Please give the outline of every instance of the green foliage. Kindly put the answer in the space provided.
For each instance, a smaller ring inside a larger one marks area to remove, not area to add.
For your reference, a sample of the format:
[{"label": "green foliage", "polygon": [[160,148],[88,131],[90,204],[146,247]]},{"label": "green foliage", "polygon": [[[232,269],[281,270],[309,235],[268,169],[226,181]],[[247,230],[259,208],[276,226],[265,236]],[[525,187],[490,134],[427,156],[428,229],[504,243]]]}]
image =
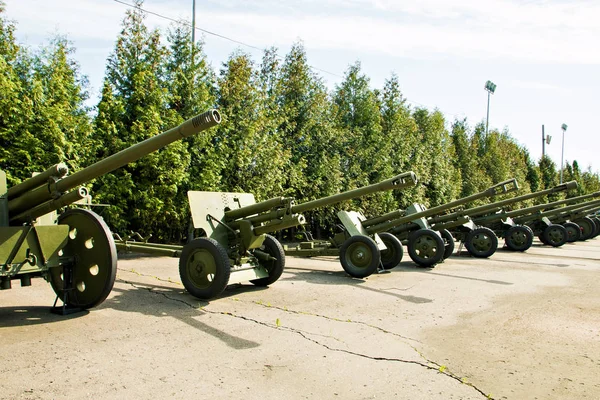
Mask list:
[{"label": "green foliage", "polygon": [[264,200],[282,192],[285,175],[284,168],[289,158],[289,150],[284,148],[279,138],[270,129],[272,125],[267,118],[267,109],[257,84],[258,78],[253,68],[253,64],[247,54],[236,52],[224,63],[218,82],[218,106],[223,115],[223,120],[217,129],[215,145],[225,165],[221,172],[222,180],[222,187],[230,191],[243,191],[254,193],[259,200]]},{"label": "green foliage", "polygon": [[[144,16],[140,9],[128,10],[123,23],[123,28],[117,40],[115,48],[108,61],[104,86],[95,121],[94,141],[96,159],[101,159],[162,132],[178,122],[182,118],[176,115],[174,110],[168,108],[169,98],[165,82],[167,74],[164,63],[168,54],[167,50],[160,42],[160,35],[158,31],[149,32],[143,21]],[[129,230],[137,231],[144,235],[152,233],[160,240],[179,240],[187,224],[187,206],[181,202],[182,196],[178,196],[180,187],[186,182],[190,160],[187,144],[180,141],[168,146],[97,180],[95,184],[95,194],[100,202],[112,204],[105,213],[106,221],[118,232]]]},{"label": "green foliage", "polygon": [[65,38],[55,38],[37,54],[31,54],[16,45],[14,39],[14,26],[0,18],[0,122],[0,168],[7,170],[9,184],[14,184],[28,178],[35,172],[40,172],[59,162],[66,161],[73,170],[78,168],[80,161],[86,158],[88,145],[87,140],[90,130],[90,119],[83,104],[87,97],[85,77],[79,76],[79,68],[72,58],[74,50]]},{"label": "green foliage", "polygon": [[[522,194],[555,186],[560,181],[556,166],[547,156],[535,163],[528,152],[506,130],[485,132],[483,122],[470,127],[466,119],[454,121],[448,131],[444,115],[439,110],[410,109],[402,94],[398,77],[393,73],[380,89],[373,89],[359,62],[349,66],[342,81],[329,93],[322,79],[310,68],[304,46],[296,42],[282,60],[274,48],[267,49],[258,65],[246,53],[235,51],[216,74],[208,62],[201,43],[191,43],[191,30],[186,24],[174,24],[168,31],[164,45],[159,31],[148,31],[140,7],[127,11],[114,49],[107,62],[105,78],[93,121],[86,104],[87,83],[74,60],[74,49],[66,38],[53,38],[40,52],[32,53],[18,46],[14,38],[15,27],[4,18],[4,4],[0,1],[0,167],[8,172],[9,184],[14,184],[57,162],[66,161],[74,171],[164,131],[209,108],[217,107],[224,118],[220,126],[174,144],[94,181],[95,202],[111,204],[101,211],[112,230],[122,233],[132,230],[169,242],[181,241],[188,231],[189,217],[186,194],[188,190],[239,191],[254,193],[258,201],[278,196],[292,196],[300,203],[371,184],[412,169],[421,182],[413,189],[381,193],[344,204],[307,213],[308,228],[318,236],[332,233],[337,223],[336,211],[341,208],[357,209],[370,217],[418,203],[434,206],[477,193],[500,181],[517,178]],[[571,197],[600,190],[600,177],[589,168],[583,172],[576,161],[565,165],[564,180],[578,180],[579,190],[566,194]],[[564,197],[564,193],[534,201],[539,204]]]},{"label": "green foliage", "polygon": [[[559,184],[559,175],[557,172],[555,163],[547,156],[543,156],[539,162],[539,168],[541,180],[541,190],[548,189]],[[559,200],[561,196],[558,192],[550,195],[540,197],[535,200],[535,204],[541,204],[545,203]]]}]

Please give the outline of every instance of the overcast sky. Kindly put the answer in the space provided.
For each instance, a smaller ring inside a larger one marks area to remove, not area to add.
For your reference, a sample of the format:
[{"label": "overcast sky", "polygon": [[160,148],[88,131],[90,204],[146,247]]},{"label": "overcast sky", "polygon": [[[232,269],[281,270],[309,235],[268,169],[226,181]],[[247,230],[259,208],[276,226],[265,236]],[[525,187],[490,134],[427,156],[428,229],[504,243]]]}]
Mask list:
[{"label": "overcast sky", "polygon": [[[545,151],[560,167],[561,157],[561,124],[566,123],[564,159],[577,160],[583,170],[590,165],[595,173],[599,171],[600,130],[594,121],[600,105],[596,95],[600,90],[600,1],[518,0],[260,0],[196,0],[196,27],[261,48],[276,46],[283,57],[294,42],[301,40],[304,44],[310,65],[328,72],[318,72],[332,89],[339,83],[349,65],[359,60],[374,89],[380,88],[393,71],[398,75],[403,94],[413,105],[440,109],[450,121],[466,117],[471,125],[486,119],[487,98],[484,85],[488,78],[498,85],[490,105],[490,128],[507,129],[518,142],[527,147],[535,160],[541,158],[541,124],[553,139]],[[82,73],[89,77],[93,96],[97,96],[103,78],[106,58],[113,49],[127,6],[112,0],[6,0],[6,16],[17,24],[17,40],[35,49],[55,33],[66,35],[75,45]],[[259,62],[262,55],[260,51],[208,34],[197,33],[205,41],[205,53],[215,70],[237,47],[247,51]],[[172,18],[191,19],[192,0],[146,0],[142,8]],[[171,22],[150,14],[145,22],[151,27],[166,28]]]}]

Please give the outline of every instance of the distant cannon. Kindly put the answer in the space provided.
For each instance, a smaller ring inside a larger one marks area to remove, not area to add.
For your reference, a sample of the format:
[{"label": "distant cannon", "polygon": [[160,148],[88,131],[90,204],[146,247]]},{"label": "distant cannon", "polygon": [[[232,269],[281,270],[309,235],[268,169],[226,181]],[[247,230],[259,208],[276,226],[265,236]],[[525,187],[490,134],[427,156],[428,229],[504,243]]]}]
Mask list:
[{"label": "distant cannon", "polygon": [[[123,250],[178,257],[180,277],[184,286],[189,293],[200,299],[209,299],[219,295],[230,284],[248,281],[258,286],[267,286],[278,280],[285,266],[285,253],[280,243],[269,233],[305,224],[305,218],[301,213],[373,193],[412,186],[417,182],[414,173],[408,172],[378,183],[319,199],[298,204],[290,197],[277,197],[256,203],[253,195],[248,193],[206,192],[192,191],[187,193],[195,230],[200,229],[203,235],[182,246],[135,242],[125,238],[116,242],[117,249]],[[346,245],[348,258],[357,261],[359,268],[367,267],[372,262],[379,264],[379,247],[371,238],[366,237]]]},{"label": "distant cannon", "polygon": [[[470,217],[476,225],[492,230],[497,237],[504,238],[507,248],[517,251],[525,251],[531,246],[534,235],[530,228],[526,226],[517,224],[503,211],[505,207],[519,202],[547,195],[577,188],[577,184],[574,180],[566,183],[544,190],[526,194],[480,206],[466,209],[459,211],[458,214]],[[451,229],[450,230],[453,236],[464,242],[469,232],[459,226]],[[442,215],[431,219],[430,222],[442,224],[457,217],[453,215]],[[538,210],[540,206],[527,208],[522,211],[515,211],[515,215],[526,214],[529,210],[533,211]]]},{"label": "distant cannon", "polygon": [[186,121],[177,127],[143,141],[95,163],[71,175],[65,164],[58,164],[18,185],[8,188],[5,173],[0,170],[0,289],[10,289],[12,280],[19,279],[22,286],[29,286],[33,277],[42,277],[48,281],[64,305],[55,311],[67,312],[71,310],[86,309],[96,306],[104,301],[112,289],[116,274],[117,254],[112,234],[102,218],[92,211],[81,208],[71,208],[56,217],[56,211],[88,196],[88,190],[81,185],[132,162],[173,142],[198,133],[218,124],[221,118],[217,110],[210,110]]},{"label": "distant cannon", "polygon": [[[431,267],[438,263],[451,254],[454,247],[454,239],[446,229],[458,225],[468,225],[471,220],[467,217],[457,215],[442,225],[432,226],[428,221],[429,217],[457,208],[476,200],[487,197],[492,197],[518,189],[517,182],[513,179],[495,185],[479,193],[428,209],[419,204],[415,204],[404,210],[398,210],[373,218],[365,218],[361,213],[354,211],[338,211],[338,216],[345,230],[326,241],[315,241],[305,242],[296,247],[286,249],[287,255],[310,257],[321,255],[339,255],[341,264],[350,275],[357,277],[367,276],[356,272],[367,272],[352,268],[352,264],[348,265],[349,260],[343,256],[345,251],[344,244],[350,241],[359,241],[366,236],[382,242],[387,249],[381,251],[381,263],[382,269],[390,269],[396,267],[403,257],[403,242],[407,244],[409,255],[414,262],[423,267]],[[375,272],[376,266],[370,269],[370,273]],[[472,229],[478,228],[472,225]]]},{"label": "distant cannon", "polygon": [[[542,243],[556,247],[563,245],[562,241],[555,241],[553,237],[545,233],[549,226],[558,224],[564,227],[567,234],[565,242],[573,242],[579,240],[586,240],[592,237],[596,231],[596,225],[594,221],[586,215],[591,211],[596,210],[600,207],[600,200],[588,200],[582,203],[573,204],[530,215],[519,217],[515,219],[518,223],[525,224],[530,227],[539,238]],[[565,205],[574,202],[596,197],[600,197],[600,192],[594,193],[573,198],[561,202]]]}]

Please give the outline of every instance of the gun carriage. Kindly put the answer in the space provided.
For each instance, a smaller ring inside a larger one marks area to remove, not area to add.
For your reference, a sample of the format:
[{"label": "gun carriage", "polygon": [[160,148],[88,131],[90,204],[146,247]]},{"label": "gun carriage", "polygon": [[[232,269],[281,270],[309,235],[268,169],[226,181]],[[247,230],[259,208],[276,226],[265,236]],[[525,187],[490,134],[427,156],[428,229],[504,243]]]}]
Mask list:
[{"label": "gun carriage", "polygon": [[13,280],[20,280],[22,286],[30,286],[32,277],[41,277],[49,282],[64,306],[52,309],[59,312],[91,308],[98,305],[104,301],[112,289],[116,275],[117,261],[116,247],[110,231],[103,219],[91,210],[80,208],[70,208],[57,216],[57,211],[88,196],[88,191],[84,184],[136,160],[173,142],[198,133],[219,123],[221,118],[217,110],[211,110],[188,120],[176,127],[114,154],[70,175],[66,164],[58,164],[39,174],[8,189],[5,172],[0,171],[0,289],[11,289]]},{"label": "gun carriage", "polygon": [[[194,227],[201,230],[203,237],[198,237],[184,246],[173,246],[134,242],[126,239],[117,241],[117,248],[123,250],[179,257],[179,271],[182,282],[189,293],[200,299],[209,299],[219,295],[228,284],[239,283],[247,281],[259,286],[267,286],[278,280],[285,266],[285,255],[282,245],[270,233],[305,224],[305,218],[301,213],[373,193],[412,186],[416,183],[416,176],[410,171],[381,182],[323,198],[297,204],[292,197],[277,197],[256,203],[253,195],[248,193],[204,192],[190,191],[188,195]],[[379,264],[380,253],[377,243],[367,236],[344,244],[345,257],[353,262],[356,270],[364,270],[374,263]]]}]

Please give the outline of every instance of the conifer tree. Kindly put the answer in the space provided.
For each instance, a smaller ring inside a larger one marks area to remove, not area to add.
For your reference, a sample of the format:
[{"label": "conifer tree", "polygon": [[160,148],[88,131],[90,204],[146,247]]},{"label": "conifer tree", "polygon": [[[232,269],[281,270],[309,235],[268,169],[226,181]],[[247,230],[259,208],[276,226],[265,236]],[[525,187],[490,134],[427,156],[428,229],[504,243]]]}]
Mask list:
[{"label": "conifer tree", "polygon": [[[149,31],[144,23],[144,14],[139,7],[142,2],[137,2],[138,7],[127,11],[115,48],[108,61],[104,86],[95,121],[94,141],[97,145],[95,155],[100,159],[162,132],[171,127],[176,120],[167,108],[168,100],[166,93],[164,59],[167,55],[167,51],[160,41],[159,31]],[[187,204],[182,204],[177,196],[187,176],[190,159],[186,144],[178,141],[133,163],[97,180],[94,191],[100,201],[111,204],[104,214],[110,226],[116,231],[133,230],[145,235],[152,234],[160,240],[180,240],[187,227]]]},{"label": "conifer tree", "polygon": [[[370,88],[369,79],[361,71],[361,64],[357,62],[348,68],[344,81],[336,87],[333,97],[333,114],[336,128],[342,136],[341,168],[344,173],[341,185],[344,191],[378,182],[393,175],[391,164],[391,150],[387,144],[387,138],[382,134],[380,107],[379,101],[375,92]],[[361,199],[357,203],[367,214],[376,215],[389,211],[397,207],[392,194],[389,191]]]},{"label": "conifer tree", "polygon": [[269,131],[270,125],[266,119],[254,65],[247,54],[236,52],[224,64],[218,80],[218,107],[223,115],[223,121],[218,127],[215,145],[224,163],[222,174],[222,188],[227,191],[241,191],[254,193],[259,200],[282,194],[284,167],[289,156],[274,133]]}]

